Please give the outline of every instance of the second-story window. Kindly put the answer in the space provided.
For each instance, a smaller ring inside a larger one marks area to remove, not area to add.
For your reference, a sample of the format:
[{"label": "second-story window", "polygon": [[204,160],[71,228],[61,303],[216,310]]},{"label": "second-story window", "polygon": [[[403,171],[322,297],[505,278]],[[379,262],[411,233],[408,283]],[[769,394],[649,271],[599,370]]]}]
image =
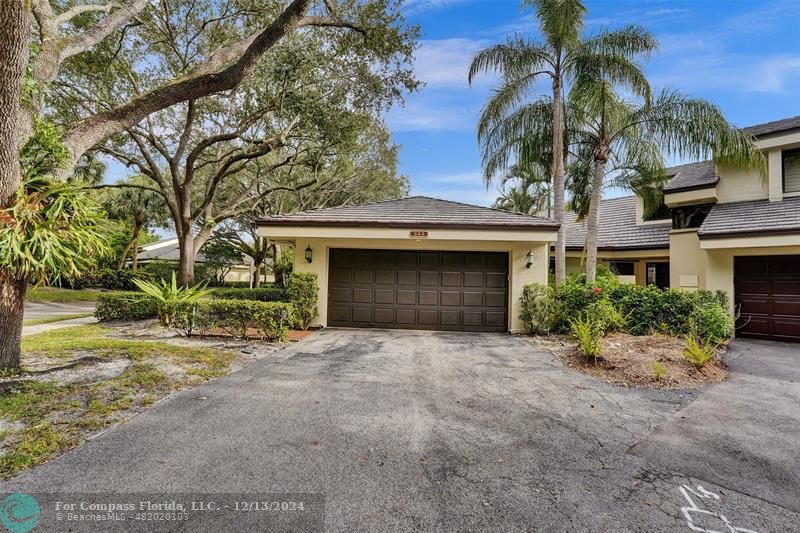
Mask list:
[{"label": "second-story window", "polygon": [[785,150],[782,152],[783,156],[783,186],[785,193],[800,192],[800,149],[795,149],[791,150]]},{"label": "second-story window", "polygon": [[699,228],[712,208],[714,204],[705,204],[701,205],[697,205],[672,208],[672,229],[678,229]]}]

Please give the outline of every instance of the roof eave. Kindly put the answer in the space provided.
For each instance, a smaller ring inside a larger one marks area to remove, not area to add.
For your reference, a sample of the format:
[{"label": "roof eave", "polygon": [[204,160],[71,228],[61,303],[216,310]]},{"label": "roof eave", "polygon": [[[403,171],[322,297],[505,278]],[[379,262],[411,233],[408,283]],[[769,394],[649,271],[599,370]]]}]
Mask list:
[{"label": "roof eave", "polygon": [[671,188],[665,187],[662,189],[665,194],[670,194],[675,193],[684,192],[714,188],[719,182],[719,177],[715,175],[713,183],[693,185],[678,187]]},{"label": "roof eave", "polygon": [[739,237],[759,237],[773,235],[789,235],[800,234],[800,228],[796,227],[794,228],[771,229],[765,230],[748,230],[732,232],[718,233],[711,233],[698,231],[698,238],[701,240],[708,240]]},{"label": "roof eave", "polygon": [[278,226],[317,227],[341,227],[360,228],[369,227],[411,229],[428,228],[451,229],[490,230],[559,230],[559,223],[537,223],[503,224],[471,223],[421,222],[395,222],[373,221],[317,221],[284,219],[280,220],[268,219],[258,219],[255,224],[260,227]]}]

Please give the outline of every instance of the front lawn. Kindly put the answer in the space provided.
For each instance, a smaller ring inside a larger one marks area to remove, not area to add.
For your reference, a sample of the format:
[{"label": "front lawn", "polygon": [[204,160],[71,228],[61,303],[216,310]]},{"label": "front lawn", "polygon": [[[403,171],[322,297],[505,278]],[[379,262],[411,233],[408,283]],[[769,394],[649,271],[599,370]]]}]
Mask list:
[{"label": "front lawn", "polygon": [[26,301],[33,302],[96,302],[100,295],[119,291],[105,291],[90,289],[79,290],[65,289],[53,287],[36,287],[28,290],[26,296]]},{"label": "front lawn", "polygon": [[227,374],[234,359],[234,353],[205,347],[181,346],[167,342],[111,337],[113,330],[99,325],[88,325],[61,329],[23,338],[23,375],[0,380],[0,476],[8,478],[27,468],[44,462],[81,442],[86,436],[129,418],[170,393]]}]

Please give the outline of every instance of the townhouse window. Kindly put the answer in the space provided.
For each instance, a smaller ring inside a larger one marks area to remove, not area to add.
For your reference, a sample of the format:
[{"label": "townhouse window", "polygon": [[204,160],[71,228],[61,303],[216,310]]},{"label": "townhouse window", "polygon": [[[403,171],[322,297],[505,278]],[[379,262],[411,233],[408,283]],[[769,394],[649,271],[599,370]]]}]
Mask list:
[{"label": "townhouse window", "polygon": [[678,229],[699,228],[712,208],[714,204],[704,204],[691,206],[677,207],[672,209],[672,229]]},{"label": "townhouse window", "polygon": [[796,149],[792,150],[786,150],[782,152],[783,160],[783,189],[785,193],[800,192],[800,149]]},{"label": "townhouse window", "polygon": [[610,261],[610,267],[611,271],[616,275],[621,276],[635,276],[635,263],[631,261]]},{"label": "townhouse window", "polygon": [[645,216],[643,221],[657,221],[664,220],[668,221],[671,217],[671,210],[667,205],[662,203],[650,216]]}]

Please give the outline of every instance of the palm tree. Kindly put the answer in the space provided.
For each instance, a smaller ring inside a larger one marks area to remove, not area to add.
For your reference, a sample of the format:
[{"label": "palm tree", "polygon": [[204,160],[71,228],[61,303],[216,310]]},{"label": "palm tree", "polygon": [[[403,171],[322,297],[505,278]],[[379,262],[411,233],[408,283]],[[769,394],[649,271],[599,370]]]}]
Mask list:
[{"label": "palm tree", "polygon": [[597,243],[599,228],[599,209],[607,177],[611,176],[612,185],[632,190],[648,200],[647,205],[652,209],[659,206],[653,201],[663,200],[659,192],[666,180],[664,155],[695,159],[710,156],[741,166],[765,168],[765,164],[750,135],[731,126],[716,106],[704,100],[689,98],[675,91],[663,91],[653,103],[646,99],[642,104],[627,103],[616,94],[614,85],[597,72],[583,72],[572,87],[569,100],[570,121],[580,160],[589,161],[592,174],[588,197],[586,253],[586,281],[592,284],[596,279]]},{"label": "palm tree", "polygon": [[495,201],[494,206],[501,209],[521,213],[533,215],[544,213],[549,217],[552,209],[552,191],[549,165],[534,164],[524,168],[518,165],[512,165],[506,174],[500,178],[499,187],[500,195]]},{"label": "palm tree", "polygon": [[110,218],[127,222],[131,224],[132,228],[131,236],[118,261],[117,269],[122,269],[129,254],[132,254],[131,269],[135,271],[137,267],[137,257],[138,243],[142,230],[163,227],[166,223],[169,215],[166,204],[161,194],[148,186],[144,178],[134,176],[126,182],[128,186],[115,189],[104,198],[103,205]]},{"label": "palm tree", "polygon": [[556,284],[562,283],[566,277],[564,212],[565,206],[564,147],[565,125],[562,90],[579,72],[590,67],[601,67],[614,82],[624,82],[635,89],[642,89],[638,67],[629,59],[634,55],[655,49],[655,41],[651,35],[637,26],[630,26],[614,32],[605,32],[590,38],[583,38],[584,17],[586,9],[580,0],[523,0],[522,5],[534,7],[543,37],[543,42],[532,41],[519,36],[510,37],[505,44],[496,45],[477,53],[470,67],[468,78],[470,83],[481,72],[499,72],[502,82],[484,108],[478,126],[478,137],[484,149],[484,175],[489,182],[500,164],[521,153],[521,143],[530,129],[535,130],[539,125],[526,123],[510,137],[498,138],[496,128],[513,115],[521,103],[535,92],[535,84],[543,77],[550,79],[552,92],[550,100],[542,99],[529,105],[542,104],[551,110],[552,167],[554,218],[560,225],[556,247]]}]

